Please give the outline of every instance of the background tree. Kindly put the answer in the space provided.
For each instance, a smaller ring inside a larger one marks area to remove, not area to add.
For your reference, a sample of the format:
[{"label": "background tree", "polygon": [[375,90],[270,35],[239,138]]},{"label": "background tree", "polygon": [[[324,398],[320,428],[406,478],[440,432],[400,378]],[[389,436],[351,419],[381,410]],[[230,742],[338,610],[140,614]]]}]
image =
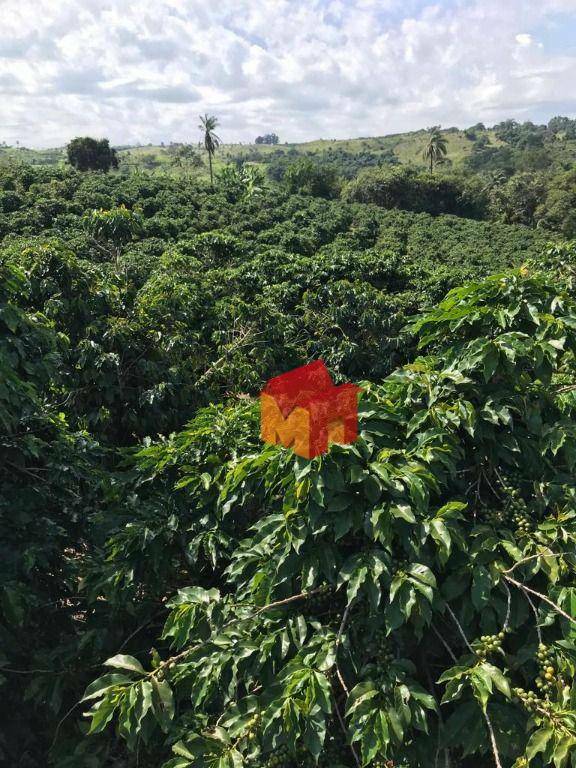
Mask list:
[{"label": "background tree", "polygon": [[110,147],[108,139],[102,139],[98,140],[90,137],[77,137],[70,141],[66,148],[68,161],[73,167],[80,171],[99,170],[107,172],[112,168],[118,168],[118,162],[116,151]]},{"label": "background tree", "polygon": [[218,126],[218,121],[216,117],[205,114],[204,116],[200,116],[200,123],[199,127],[204,133],[204,147],[208,154],[211,185],[213,189],[213,170],[212,161],[216,150],[221,142],[220,138],[215,134],[215,130]]},{"label": "background tree", "polygon": [[546,186],[542,174],[525,172],[515,174],[505,184],[494,187],[490,194],[492,215],[496,219],[509,224],[523,224],[529,226],[537,224],[536,211],[545,198]]},{"label": "background tree", "polygon": [[203,160],[195,148],[189,144],[178,144],[170,147],[165,151],[171,158],[171,167],[178,168],[189,172],[194,168],[199,168],[203,166]]},{"label": "background tree", "polygon": [[433,173],[434,166],[442,162],[447,154],[447,141],[440,131],[440,126],[435,126],[429,129],[429,137],[423,152],[423,158],[430,164],[430,173]]},{"label": "background tree", "polygon": [[258,136],[255,140],[255,144],[277,145],[279,143],[279,139],[278,135],[274,133],[267,134]]},{"label": "background tree", "polygon": [[284,175],[284,183],[289,193],[299,193],[328,198],[335,197],[339,194],[341,183],[336,170],[329,165],[320,165],[307,158],[302,158],[288,166]]}]

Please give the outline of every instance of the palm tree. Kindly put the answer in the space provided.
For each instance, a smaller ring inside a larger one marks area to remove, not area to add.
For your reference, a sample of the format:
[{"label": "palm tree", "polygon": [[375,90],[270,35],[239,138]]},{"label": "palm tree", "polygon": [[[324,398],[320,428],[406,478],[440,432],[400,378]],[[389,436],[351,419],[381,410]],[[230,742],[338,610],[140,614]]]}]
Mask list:
[{"label": "palm tree", "polygon": [[200,116],[200,123],[199,128],[204,134],[204,147],[208,154],[210,174],[211,186],[213,189],[213,171],[212,162],[213,156],[221,141],[219,137],[214,132],[218,125],[218,121],[216,117],[205,114],[204,116]]},{"label": "palm tree", "polygon": [[442,162],[447,153],[447,141],[440,131],[440,126],[435,126],[428,129],[429,137],[423,152],[423,159],[429,162],[430,166],[430,172],[433,174],[434,166]]}]

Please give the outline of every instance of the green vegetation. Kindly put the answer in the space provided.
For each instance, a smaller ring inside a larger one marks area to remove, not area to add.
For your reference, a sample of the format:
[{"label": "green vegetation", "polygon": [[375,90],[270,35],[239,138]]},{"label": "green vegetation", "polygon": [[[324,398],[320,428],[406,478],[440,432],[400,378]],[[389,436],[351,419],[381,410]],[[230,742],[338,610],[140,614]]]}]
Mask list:
[{"label": "green vegetation", "polygon": [[200,123],[199,127],[202,132],[204,137],[203,140],[204,148],[208,155],[210,179],[212,189],[214,180],[213,175],[213,158],[217,149],[222,142],[215,132],[215,130],[218,126],[218,122],[217,117],[205,115],[200,117]]},{"label": "green vegetation", "polygon": [[97,140],[89,137],[81,137],[73,139],[68,145],[66,149],[68,162],[73,167],[80,171],[102,171],[106,172],[113,168],[118,168],[118,160],[115,150],[110,147],[108,139]]},{"label": "green vegetation", "polygon": [[[413,166],[402,162],[406,136],[370,141],[382,163],[363,162],[361,141],[331,152],[320,142],[311,156],[262,142],[257,160],[218,145],[215,118],[204,118],[208,168],[191,144],[163,148],[163,172],[124,168],[106,173],[7,161],[0,167],[0,684],[0,763],[20,768],[296,768],[318,764],[326,768],[429,768],[433,766],[567,768],[576,755],[576,482],[576,309],[574,225],[574,168],[553,163],[544,171],[524,167],[528,157],[572,142],[572,123],[559,118],[545,129],[511,123],[436,134],[434,160],[421,161],[428,134],[414,134]],[[337,380],[361,382],[359,439],[310,462],[260,442],[257,396],[267,378],[321,357]],[[482,153],[506,148],[508,168]]]},{"label": "green vegetation", "polygon": [[440,126],[435,126],[429,129],[429,137],[423,151],[423,159],[429,163],[430,173],[432,174],[435,166],[445,161],[447,153],[447,139],[441,133]]}]

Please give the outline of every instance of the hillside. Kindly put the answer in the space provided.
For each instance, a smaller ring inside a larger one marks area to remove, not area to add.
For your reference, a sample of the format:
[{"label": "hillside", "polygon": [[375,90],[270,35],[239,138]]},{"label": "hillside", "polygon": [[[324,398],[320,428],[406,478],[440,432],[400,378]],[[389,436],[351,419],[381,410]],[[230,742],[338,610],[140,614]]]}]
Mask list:
[{"label": "hillside", "polygon": [[[362,167],[399,162],[425,168],[422,154],[427,138],[426,129],[416,131],[377,137],[365,137],[340,140],[324,139],[301,143],[281,143],[277,145],[249,144],[223,144],[216,154],[215,165],[217,169],[230,162],[245,161],[267,168],[273,162],[305,156],[318,161],[331,163],[349,178]],[[507,143],[497,136],[500,131],[476,127],[462,131],[456,128],[444,129],[440,132],[447,142],[449,166],[459,167],[478,150],[479,145],[493,149],[502,149]],[[533,146],[528,145],[521,148],[525,170],[545,168],[559,170],[572,166],[576,161],[576,139],[560,135],[557,139]],[[169,146],[146,145],[135,147],[120,147],[117,153],[125,170],[168,170],[175,173],[182,172],[182,166],[175,164]],[[12,159],[39,165],[59,165],[65,161],[65,151],[61,148],[42,150],[0,147],[0,160]],[[208,168],[204,164],[193,170],[196,175],[205,176]],[[192,136],[191,142],[202,158],[202,147]],[[225,140],[225,127],[221,131]]]}]

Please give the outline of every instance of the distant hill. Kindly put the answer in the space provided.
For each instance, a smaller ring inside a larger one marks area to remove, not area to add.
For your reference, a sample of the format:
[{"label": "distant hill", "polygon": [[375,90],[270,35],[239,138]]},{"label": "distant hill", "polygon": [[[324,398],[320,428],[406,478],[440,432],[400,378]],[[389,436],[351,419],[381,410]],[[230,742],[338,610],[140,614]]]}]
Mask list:
[{"label": "distant hill", "polygon": [[[469,129],[448,128],[441,131],[448,144],[447,167],[458,168],[464,166],[476,171],[502,169],[512,172],[526,170],[566,170],[576,165],[576,129],[568,136],[562,130],[552,134],[545,126],[537,126],[531,123],[518,124],[513,121],[505,121],[494,128],[486,128],[480,124]],[[217,151],[215,165],[217,169],[230,162],[243,161],[271,168],[302,156],[333,164],[342,175],[351,178],[362,168],[383,164],[404,164],[425,165],[421,155],[427,139],[427,131],[422,129],[417,131],[373,137],[363,137],[339,140],[323,139],[300,143],[280,143],[276,145],[250,144],[225,144]],[[177,162],[178,148],[184,145],[170,143],[165,145],[125,146],[116,147],[124,169],[178,171],[190,169],[196,175],[204,175],[208,171],[204,163]],[[65,148],[57,148],[40,150],[0,146],[0,159],[17,159],[37,165],[58,165],[66,162]],[[199,141],[190,145],[200,159],[205,157]],[[567,118],[554,118],[574,123]]]}]

